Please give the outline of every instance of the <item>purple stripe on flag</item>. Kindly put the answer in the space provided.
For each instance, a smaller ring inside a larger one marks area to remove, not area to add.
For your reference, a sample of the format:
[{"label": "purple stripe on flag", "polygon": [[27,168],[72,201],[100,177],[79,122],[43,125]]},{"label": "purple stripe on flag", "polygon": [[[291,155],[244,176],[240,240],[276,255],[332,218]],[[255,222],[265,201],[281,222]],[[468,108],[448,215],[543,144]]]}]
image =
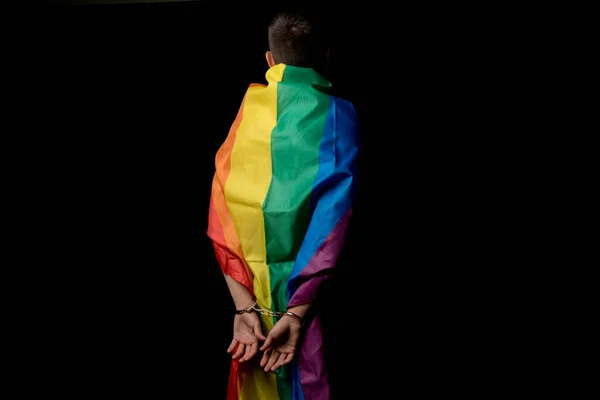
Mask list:
[{"label": "purple stripe on flag", "polygon": [[328,381],[327,369],[324,366],[324,360],[322,334],[321,324],[319,319],[316,315],[311,321],[305,332],[305,336],[299,356],[299,364],[302,389],[306,400],[330,400],[330,387]]},{"label": "purple stripe on flag", "polygon": [[322,271],[330,269],[334,267],[343,243],[348,224],[353,210],[349,209],[340,220],[324,241],[306,267],[300,272],[296,278],[301,282],[308,278],[308,280],[300,284],[289,303],[288,308],[314,301],[313,300],[317,290],[325,276],[318,274]]}]

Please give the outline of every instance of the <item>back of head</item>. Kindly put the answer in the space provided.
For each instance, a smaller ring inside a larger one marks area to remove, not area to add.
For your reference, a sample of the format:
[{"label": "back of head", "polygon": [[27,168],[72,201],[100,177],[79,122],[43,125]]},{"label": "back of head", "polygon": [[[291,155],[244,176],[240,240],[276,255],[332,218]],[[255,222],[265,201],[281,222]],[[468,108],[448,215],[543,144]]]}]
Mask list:
[{"label": "back of head", "polygon": [[277,15],[270,24],[268,30],[269,47],[274,59],[277,64],[281,63],[292,66],[320,69],[324,67],[327,59],[327,42],[324,30],[318,25],[317,21],[299,13],[284,12]]}]

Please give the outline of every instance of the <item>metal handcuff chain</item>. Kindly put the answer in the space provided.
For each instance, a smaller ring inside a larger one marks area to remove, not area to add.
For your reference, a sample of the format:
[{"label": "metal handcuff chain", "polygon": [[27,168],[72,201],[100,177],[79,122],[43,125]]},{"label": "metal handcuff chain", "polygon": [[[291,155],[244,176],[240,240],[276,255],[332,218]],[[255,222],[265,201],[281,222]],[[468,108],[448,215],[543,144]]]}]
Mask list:
[{"label": "metal handcuff chain", "polygon": [[289,311],[281,312],[273,311],[266,309],[260,308],[254,300],[252,305],[246,308],[240,310],[236,310],[235,314],[240,314],[253,312],[257,312],[263,315],[271,317],[280,318],[286,315],[290,316],[299,320],[302,326],[304,325],[304,319],[294,313]]}]

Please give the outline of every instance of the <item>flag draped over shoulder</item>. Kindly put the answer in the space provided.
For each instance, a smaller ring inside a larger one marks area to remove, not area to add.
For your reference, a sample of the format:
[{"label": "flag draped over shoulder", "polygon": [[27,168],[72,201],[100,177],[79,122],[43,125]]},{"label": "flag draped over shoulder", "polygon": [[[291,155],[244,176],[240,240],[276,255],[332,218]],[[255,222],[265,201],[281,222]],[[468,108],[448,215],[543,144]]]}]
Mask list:
[{"label": "flag draped over shoulder", "polygon": [[[283,312],[289,307],[312,302],[322,281],[331,275],[341,248],[352,210],[358,140],[358,125],[355,110],[349,102],[329,94],[331,84],[312,69],[279,64],[269,69],[266,75],[268,85],[250,85],[226,140],[217,153],[210,205],[208,234],[223,272],[247,287],[256,298],[259,307]],[[299,352],[292,363],[268,374],[258,365],[259,359],[245,363],[232,362],[227,400],[329,400],[329,388],[323,358],[319,318],[309,320]],[[273,327],[275,320],[260,314],[264,334]]]}]

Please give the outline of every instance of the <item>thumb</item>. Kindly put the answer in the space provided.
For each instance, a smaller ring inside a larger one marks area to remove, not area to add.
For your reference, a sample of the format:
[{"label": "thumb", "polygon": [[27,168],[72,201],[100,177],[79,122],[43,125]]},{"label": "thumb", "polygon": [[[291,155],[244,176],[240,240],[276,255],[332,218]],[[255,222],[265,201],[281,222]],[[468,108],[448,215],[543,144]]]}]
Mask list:
[{"label": "thumb", "polygon": [[256,322],[254,326],[254,332],[257,338],[264,341],[265,339],[266,341],[266,337],[262,334],[260,322]]}]

